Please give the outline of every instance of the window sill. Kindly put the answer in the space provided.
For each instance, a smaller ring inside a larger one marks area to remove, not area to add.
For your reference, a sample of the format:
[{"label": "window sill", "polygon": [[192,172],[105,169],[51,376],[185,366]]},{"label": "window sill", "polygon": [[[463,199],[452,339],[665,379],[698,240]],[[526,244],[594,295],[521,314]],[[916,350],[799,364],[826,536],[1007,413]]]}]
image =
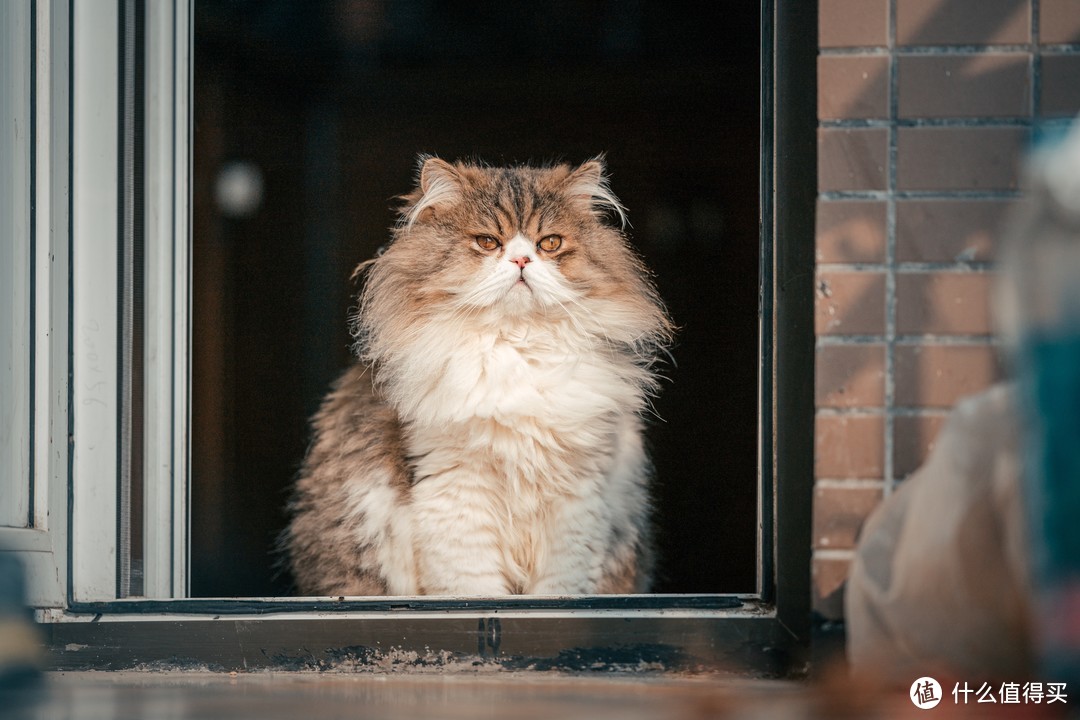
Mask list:
[{"label": "window sill", "polygon": [[127,601],[78,605],[65,612],[41,612],[51,670],[141,670],[288,671],[387,673],[449,671],[487,672],[532,670],[578,672],[732,672],[755,676],[785,676],[798,669],[806,644],[779,621],[774,608],[751,597],[715,596],[623,596],[572,598],[443,599],[392,598],[373,600],[339,600],[322,598],[221,600]]}]

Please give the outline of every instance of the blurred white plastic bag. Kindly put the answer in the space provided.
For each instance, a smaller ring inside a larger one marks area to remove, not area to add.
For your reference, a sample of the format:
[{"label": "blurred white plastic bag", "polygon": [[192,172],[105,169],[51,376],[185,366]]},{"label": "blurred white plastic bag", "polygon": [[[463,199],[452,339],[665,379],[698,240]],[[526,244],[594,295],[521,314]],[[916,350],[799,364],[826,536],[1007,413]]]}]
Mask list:
[{"label": "blurred white plastic bag", "polygon": [[1024,515],[1020,494],[1019,436],[1013,387],[1001,385],[960,402],[953,410],[927,462],[878,507],[864,525],[845,594],[849,661],[854,672],[882,674],[901,681],[942,670],[958,677],[984,678],[988,676],[1018,679],[1032,663]]},{"label": "blurred white plastic bag", "polygon": [[997,387],[957,405],[926,464],[878,508],[864,526],[848,583],[846,601],[850,660],[857,671],[885,673],[898,679],[937,668],[954,676],[1019,678],[1038,667],[1041,679],[1080,682],[1080,122],[1056,142],[1046,142],[1032,155],[1027,172],[1025,197],[1005,235],[995,314],[1016,373],[1015,385]]}]

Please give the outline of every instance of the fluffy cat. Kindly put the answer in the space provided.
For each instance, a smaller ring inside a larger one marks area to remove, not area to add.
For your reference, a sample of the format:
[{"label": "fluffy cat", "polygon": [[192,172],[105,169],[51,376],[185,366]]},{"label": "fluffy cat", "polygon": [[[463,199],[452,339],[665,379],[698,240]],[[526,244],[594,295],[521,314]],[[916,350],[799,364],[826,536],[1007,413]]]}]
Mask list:
[{"label": "fluffy cat", "polygon": [[545,595],[647,592],[652,570],[648,460],[643,446],[641,417],[657,384],[654,365],[671,338],[672,326],[644,267],[609,217],[624,220],[623,208],[610,191],[601,159],[574,166],[495,168],[428,158],[421,163],[418,187],[405,198],[401,220],[386,251],[357,269],[368,274],[353,327],[359,361],[339,379],[313,420],[314,437],[289,505],[291,521],[281,540],[299,593],[311,595],[443,595],[454,596]]}]

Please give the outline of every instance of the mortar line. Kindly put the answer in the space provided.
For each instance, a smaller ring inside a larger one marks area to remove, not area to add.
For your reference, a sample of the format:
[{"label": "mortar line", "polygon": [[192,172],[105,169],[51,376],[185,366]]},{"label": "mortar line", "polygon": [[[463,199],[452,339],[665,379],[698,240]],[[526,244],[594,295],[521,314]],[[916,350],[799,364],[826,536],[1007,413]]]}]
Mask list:
[{"label": "mortar line", "polygon": [[[893,338],[894,345],[924,345],[970,347],[993,347],[999,344],[998,338],[991,334],[945,334],[923,333],[921,334],[896,334]],[[883,345],[888,341],[885,335],[822,335],[817,338],[816,347],[849,347],[865,345]]]},{"label": "mortar line", "polygon": [[[996,270],[996,264],[991,261],[928,261],[924,262],[904,261],[895,262],[896,269],[901,271],[916,272],[949,272],[959,274],[983,274]],[[817,266],[819,273],[859,272],[883,272],[887,270],[887,266],[883,263],[875,262],[819,262]]]},{"label": "mortar line", "polygon": [[[983,45],[948,45],[926,46],[906,46],[897,49],[896,54],[900,56],[974,56],[995,53],[999,54],[1010,53],[1016,54],[1030,52],[1030,43],[1019,44]],[[822,57],[884,57],[890,55],[890,48],[879,46],[854,46],[848,47],[821,48],[820,53]],[[1080,48],[1080,43],[1061,42],[1042,45],[1042,51],[1051,54],[1076,53]],[[1038,8],[1032,7],[1033,20],[1038,20]],[[1032,26],[1034,36],[1038,38],[1038,25],[1034,22]]]},{"label": "mortar line", "polygon": [[[1028,52],[1028,43],[1015,43],[1013,44],[963,44],[941,45],[867,46],[835,47],[821,48],[821,55],[827,57],[847,57],[856,56],[879,57],[889,55],[892,50],[897,56],[971,56],[992,53],[1000,54],[1011,53],[1015,54]],[[1078,47],[1078,43],[1055,43],[1051,47],[1066,49]]]},{"label": "mortar line", "polygon": [[1031,0],[1030,53],[1031,87],[1031,118],[1033,127],[1038,124],[1041,102],[1041,69],[1042,63],[1041,50],[1039,44],[1041,39],[1040,26],[1040,0]]},{"label": "mortar line", "polygon": [[833,190],[820,192],[819,196],[822,200],[831,201],[847,200],[858,201],[886,201],[891,195],[898,199],[925,200],[1009,200],[1020,199],[1022,195],[1021,191],[1005,189],[997,190],[959,190],[910,190],[891,193],[880,190]]},{"label": "mortar line", "polygon": [[875,118],[832,118],[819,120],[823,129],[849,129],[853,130],[864,129],[887,128],[894,123],[897,127],[928,129],[975,128],[984,129],[1024,129],[1032,126],[1032,118],[1027,115],[979,115],[975,116],[960,116],[905,118],[898,118],[894,120]]},{"label": "mortar line", "polygon": [[852,489],[867,489],[874,490],[883,489],[884,482],[881,478],[871,477],[821,477],[816,479],[816,486],[823,489],[839,489],[843,490]]},{"label": "mortar line", "polygon": [[896,327],[896,272],[895,268],[896,244],[897,137],[898,101],[898,57],[896,39],[897,0],[889,0],[888,9],[889,86],[888,109],[888,146],[886,195],[885,302],[884,416],[883,421],[883,496],[888,498],[894,487],[894,416],[892,412],[895,396],[895,359],[894,355]]},{"label": "mortar line", "polygon": [[[871,406],[833,407],[826,406],[819,408],[819,416],[832,418],[853,417],[884,417],[888,414],[881,407]],[[898,406],[890,412],[895,417],[934,417],[945,418],[949,415],[951,408],[938,406]]]}]

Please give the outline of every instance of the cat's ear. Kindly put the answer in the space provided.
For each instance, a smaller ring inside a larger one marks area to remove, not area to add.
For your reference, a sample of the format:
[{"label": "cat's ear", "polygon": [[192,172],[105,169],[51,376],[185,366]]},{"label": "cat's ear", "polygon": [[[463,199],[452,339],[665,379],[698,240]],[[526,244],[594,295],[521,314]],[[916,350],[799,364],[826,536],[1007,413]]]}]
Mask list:
[{"label": "cat's ear", "polygon": [[461,178],[459,171],[454,165],[434,156],[421,156],[419,163],[419,187],[422,193],[427,194],[449,187],[460,188]]},{"label": "cat's ear", "polygon": [[593,213],[601,216],[608,213],[618,218],[621,226],[625,227],[627,223],[625,208],[610,189],[603,156],[597,156],[572,171],[564,182],[564,192],[571,201],[579,203]]},{"label": "cat's ear", "polygon": [[419,161],[418,184],[417,189],[405,198],[409,204],[403,209],[403,219],[406,226],[410,226],[418,220],[426,211],[455,203],[461,198],[462,178],[458,169],[452,164],[433,156],[421,156]]}]

